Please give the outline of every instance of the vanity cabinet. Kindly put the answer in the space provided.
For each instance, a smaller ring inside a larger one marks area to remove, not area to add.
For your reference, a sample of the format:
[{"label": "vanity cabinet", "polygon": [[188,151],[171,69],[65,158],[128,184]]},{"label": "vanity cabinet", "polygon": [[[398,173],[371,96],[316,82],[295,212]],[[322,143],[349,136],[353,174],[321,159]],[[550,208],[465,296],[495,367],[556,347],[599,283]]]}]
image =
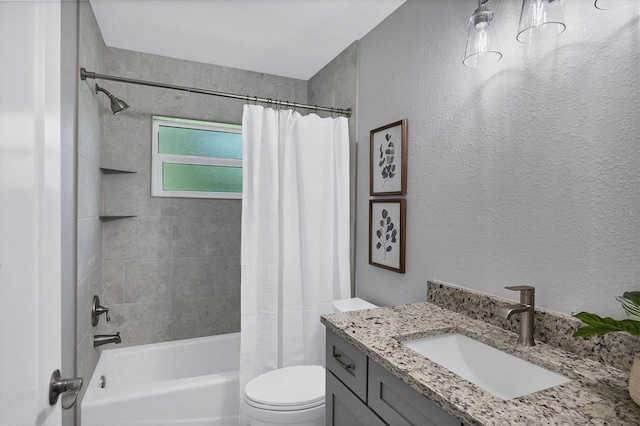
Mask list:
[{"label": "vanity cabinet", "polygon": [[326,426],[355,426],[359,425],[378,426],[384,426],[386,425],[363,401],[359,399],[341,382],[330,372],[326,372]]},{"label": "vanity cabinet", "polygon": [[353,346],[327,329],[326,352],[326,426],[381,425],[460,426],[461,422],[428,399],[412,389],[398,378],[373,361]]}]

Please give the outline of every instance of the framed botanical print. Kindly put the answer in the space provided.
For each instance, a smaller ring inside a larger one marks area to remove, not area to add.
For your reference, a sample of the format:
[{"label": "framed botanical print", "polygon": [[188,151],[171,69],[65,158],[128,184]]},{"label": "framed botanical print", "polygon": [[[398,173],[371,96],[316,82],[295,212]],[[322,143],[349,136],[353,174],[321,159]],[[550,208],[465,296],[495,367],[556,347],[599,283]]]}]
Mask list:
[{"label": "framed botanical print", "polygon": [[406,221],[406,199],[388,199],[386,200],[370,200],[369,217],[369,264],[397,272],[401,273],[405,273]]},{"label": "framed botanical print", "polygon": [[404,119],[370,131],[370,195],[403,195],[407,193],[407,147],[408,121]]}]

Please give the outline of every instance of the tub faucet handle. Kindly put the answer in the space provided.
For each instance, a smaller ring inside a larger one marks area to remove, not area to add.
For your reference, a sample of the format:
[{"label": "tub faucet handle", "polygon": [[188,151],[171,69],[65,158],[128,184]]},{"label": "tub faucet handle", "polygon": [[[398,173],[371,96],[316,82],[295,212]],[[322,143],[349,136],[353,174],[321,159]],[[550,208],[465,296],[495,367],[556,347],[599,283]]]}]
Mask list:
[{"label": "tub faucet handle", "polygon": [[106,320],[108,322],[110,322],[109,308],[104,307],[100,305],[100,300],[98,296],[94,294],[92,305],[92,311],[91,315],[92,321],[92,325],[95,326],[98,324],[99,318],[100,315],[105,314]]}]

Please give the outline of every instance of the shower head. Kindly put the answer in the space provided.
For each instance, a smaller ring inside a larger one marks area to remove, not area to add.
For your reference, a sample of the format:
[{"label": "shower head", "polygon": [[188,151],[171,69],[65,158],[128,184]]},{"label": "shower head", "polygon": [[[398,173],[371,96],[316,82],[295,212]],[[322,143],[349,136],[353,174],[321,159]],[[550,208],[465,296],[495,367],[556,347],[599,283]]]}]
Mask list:
[{"label": "shower head", "polygon": [[121,99],[117,98],[105,89],[101,87],[100,88],[96,82],[95,89],[96,94],[101,91],[105,93],[109,97],[111,104],[111,109],[114,115],[129,108],[129,105]]}]

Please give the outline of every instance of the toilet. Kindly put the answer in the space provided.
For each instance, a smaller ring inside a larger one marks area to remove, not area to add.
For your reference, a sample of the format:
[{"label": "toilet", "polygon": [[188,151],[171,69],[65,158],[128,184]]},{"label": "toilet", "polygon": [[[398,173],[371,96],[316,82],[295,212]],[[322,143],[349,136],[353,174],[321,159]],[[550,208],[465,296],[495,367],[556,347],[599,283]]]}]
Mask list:
[{"label": "toilet", "polygon": [[[272,426],[281,425],[304,426],[323,426],[325,421],[325,370],[323,366],[317,365],[303,365],[282,368],[265,373],[253,379],[246,385],[244,393],[245,411],[251,426]],[[377,306],[358,298],[335,300],[334,305],[338,311],[343,312],[356,310],[376,308]]]}]

